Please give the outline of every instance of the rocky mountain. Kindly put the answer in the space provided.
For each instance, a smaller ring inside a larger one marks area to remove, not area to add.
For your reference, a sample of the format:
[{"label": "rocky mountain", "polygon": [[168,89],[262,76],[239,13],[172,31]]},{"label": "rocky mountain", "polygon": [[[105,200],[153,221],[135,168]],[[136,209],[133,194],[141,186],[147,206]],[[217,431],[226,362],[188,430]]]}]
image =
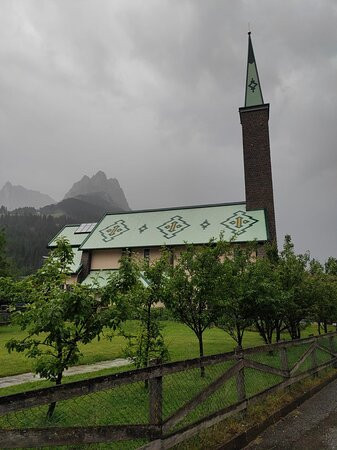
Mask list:
[{"label": "rocky mountain", "polygon": [[110,199],[105,201],[104,194],[106,193],[92,193],[94,194],[80,195],[74,198],[67,198],[56,204],[46,206],[40,209],[40,214],[48,216],[59,217],[64,216],[68,217],[71,222],[93,222],[97,221],[107,212],[122,212],[126,210],[115,204]]},{"label": "rocky mountain", "polygon": [[[64,199],[75,198],[83,199],[83,196],[87,197],[94,194],[104,200],[108,206],[110,202],[112,208],[116,207],[126,211],[130,210],[129,206],[123,191],[121,188],[117,179],[113,178],[108,179],[103,171],[99,171],[90,178],[86,175],[79,181],[75,183],[69,191],[65,195]],[[109,206],[105,211],[110,211]]]},{"label": "rocky mountain", "polygon": [[27,189],[20,185],[13,185],[9,182],[7,182],[0,191],[0,206],[5,206],[9,210],[13,210],[17,208],[26,207],[30,207],[39,208],[56,202],[49,196],[38,191]]},{"label": "rocky mountain", "polygon": [[[48,196],[35,191],[30,191],[20,186],[13,186],[8,182],[0,192],[0,229],[4,229],[8,245],[8,250],[20,275],[32,273],[41,266],[44,257],[47,253],[46,245],[66,223],[73,223],[96,222],[107,212],[122,212],[130,209],[122,189],[116,179],[108,179],[103,172],[99,172],[90,179],[87,175],[74,184],[63,200],[57,203]],[[15,192],[26,193],[20,197],[15,196]],[[29,196],[28,193],[39,194],[36,196]]]}]

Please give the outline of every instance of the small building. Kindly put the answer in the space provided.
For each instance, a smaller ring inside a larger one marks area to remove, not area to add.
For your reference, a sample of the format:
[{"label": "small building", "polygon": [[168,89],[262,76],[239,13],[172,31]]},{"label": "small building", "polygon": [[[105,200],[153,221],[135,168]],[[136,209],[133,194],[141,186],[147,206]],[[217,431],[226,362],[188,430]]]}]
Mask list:
[{"label": "small building", "polygon": [[147,258],[151,261],[159,257],[163,245],[171,251],[173,264],[187,243],[206,244],[212,239],[217,239],[221,236],[226,240],[242,245],[248,242],[257,241],[259,246],[258,252],[263,253],[265,242],[276,242],[276,232],[268,123],[269,117],[269,104],[264,103],[250,33],[248,39],[248,55],[245,100],[245,106],[239,109],[242,128],[246,201],[232,203],[132,211],[121,213],[107,214],[96,224],[71,225],[64,227],[49,244],[50,249],[56,245],[55,240],[62,235],[67,238],[74,250],[74,261],[70,282],[92,283],[93,278],[101,280],[103,285],[111,271],[118,270],[120,257],[127,248],[142,258]]}]

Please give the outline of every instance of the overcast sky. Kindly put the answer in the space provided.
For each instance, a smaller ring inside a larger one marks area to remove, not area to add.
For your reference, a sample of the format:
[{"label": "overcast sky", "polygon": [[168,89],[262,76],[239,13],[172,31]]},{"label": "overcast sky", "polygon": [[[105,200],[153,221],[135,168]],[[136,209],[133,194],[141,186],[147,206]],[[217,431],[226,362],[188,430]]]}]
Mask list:
[{"label": "overcast sky", "polygon": [[247,30],[249,21],[265,101],[271,104],[270,131],[277,226],[280,243],[285,233],[292,234],[298,252],[310,249],[313,256],[323,259],[329,255],[337,256],[337,210],[336,206],[337,170],[337,0],[206,0],[0,0],[0,187],[7,181],[46,193],[59,201],[74,182],[86,174],[91,176],[100,169],[118,179],[132,209],[237,201],[244,200],[242,144],[238,107],[243,106],[247,53]]}]

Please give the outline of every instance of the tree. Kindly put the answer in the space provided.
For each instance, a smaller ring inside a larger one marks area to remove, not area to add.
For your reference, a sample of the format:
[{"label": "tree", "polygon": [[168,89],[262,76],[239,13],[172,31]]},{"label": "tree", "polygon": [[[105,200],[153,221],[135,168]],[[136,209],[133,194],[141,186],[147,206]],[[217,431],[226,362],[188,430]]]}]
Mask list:
[{"label": "tree", "polygon": [[119,271],[111,277],[106,288],[106,292],[115,292],[115,296],[120,296],[120,303],[126,306],[134,318],[139,319],[139,328],[138,333],[134,335],[123,333],[128,340],[128,344],[124,352],[127,357],[133,360],[137,368],[149,366],[151,361],[155,358],[163,361],[167,360],[169,356],[161,330],[162,330],[159,321],[154,313],[155,306],[162,299],[163,291],[163,284],[167,266],[167,258],[165,254],[158,260],[151,263],[148,259],[141,261],[135,258],[130,254],[126,254],[121,258]]},{"label": "tree", "polygon": [[0,305],[6,305],[12,308],[22,305],[27,302],[31,295],[30,291],[31,287],[29,279],[25,278],[20,280],[16,280],[11,277],[0,277]]},{"label": "tree", "polygon": [[284,323],[292,339],[299,339],[301,336],[301,322],[309,317],[311,306],[308,296],[304,295],[303,291],[305,279],[307,275],[306,269],[309,259],[309,254],[302,254],[296,255],[294,251],[294,246],[289,235],[286,235],[282,252],[281,253],[276,268],[283,294],[283,301]]},{"label": "tree", "polygon": [[335,319],[337,315],[336,278],[332,275],[324,272],[324,266],[314,259],[311,259],[309,267],[309,272],[306,278],[304,288],[304,292],[312,306],[311,311],[311,318],[317,322],[318,332],[320,335],[322,326],[325,333],[328,333],[328,323]]},{"label": "tree", "polygon": [[11,275],[12,275],[13,269],[8,257],[7,253],[6,244],[6,240],[5,236],[4,231],[0,229],[0,277],[7,277]]},{"label": "tree", "polygon": [[[100,297],[97,286],[92,287],[76,284],[65,290],[65,284],[73,257],[73,252],[67,241],[61,238],[57,242],[57,246],[50,254],[42,268],[34,275],[30,277],[31,293],[24,310],[16,313],[15,320],[27,334],[23,339],[12,339],[5,345],[9,351],[25,352],[26,356],[35,360],[35,372],[59,385],[61,384],[64,370],[78,361],[80,355],[79,344],[87,344],[95,338],[100,336],[105,326],[116,329],[124,318],[113,299]],[[52,417],[56,404],[52,403],[48,410],[48,418]]]},{"label": "tree", "polygon": [[258,259],[251,267],[252,279],[252,286],[254,293],[251,301],[252,313],[252,317],[257,330],[266,344],[272,343],[274,333],[276,332],[276,340],[280,341],[280,335],[283,330],[283,294],[277,270],[278,254],[275,245],[266,246],[266,257]]},{"label": "tree", "polygon": [[329,257],[325,264],[325,273],[329,275],[337,276],[337,258],[331,257]]},{"label": "tree", "polygon": [[254,299],[258,288],[257,285],[255,265],[252,255],[254,254],[255,246],[250,245],[245,247],[228,247],[222,256],[221,271],[217,281],[218,285],[217,290],[220,294],[218,306],[218,313],[216,321],[216,325],[230,335],[235,341],[240,349],[241,348],[245,329],[253,323],[253,317],[252,302]]},{"label": "tree", "polygon": [[[206,246],[187,245],[186,250],[182,252],[176,265],[171,267],[169,271],[169,275],[166,280],[166,285],[164,301],[166,307],[171,310],[174,316],[189,327],[195,334],[198,340],[199,346],[199,354],[200,358],[204,356],[203,335],[204,331],[214,323],[217,317],[218,311],[217,299],[219,295],[218,291],[219,287],[218,279],[221,271],[220,256],[223,251],[223,244],[211,242]],[[204,367],[201,366],[201,376],[204,376]]]}]

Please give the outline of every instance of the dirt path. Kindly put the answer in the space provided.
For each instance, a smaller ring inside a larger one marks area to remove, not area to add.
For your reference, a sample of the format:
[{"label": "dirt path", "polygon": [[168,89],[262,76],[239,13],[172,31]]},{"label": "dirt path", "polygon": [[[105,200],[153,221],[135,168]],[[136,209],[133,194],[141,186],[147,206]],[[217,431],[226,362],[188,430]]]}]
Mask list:
[{"label": "dirt path", "polygon": [[264,450],[268,449],[281,450],[328,450],[337,449],[337,380],[335,380],[311,398],[304,403],[297,409],[273,426],[269,428],[253,442],[244,449],[249,450]]},{"label": "dirt path", "polygon": [[[81,365],[72,367],[65,371],[64,376],[67,376],[92,372],[99,371],[105,369],[124,366],[130,364],[130,360],[120,358],[114,360],[108,361],[104,361],[93,364],[87,365]],[[8,387],[20,384],[29,382],[40,381],[41,379],[39,376],[32,373],[25,373],[12,376],[9,376],[0,378],[0,388]]]}]

